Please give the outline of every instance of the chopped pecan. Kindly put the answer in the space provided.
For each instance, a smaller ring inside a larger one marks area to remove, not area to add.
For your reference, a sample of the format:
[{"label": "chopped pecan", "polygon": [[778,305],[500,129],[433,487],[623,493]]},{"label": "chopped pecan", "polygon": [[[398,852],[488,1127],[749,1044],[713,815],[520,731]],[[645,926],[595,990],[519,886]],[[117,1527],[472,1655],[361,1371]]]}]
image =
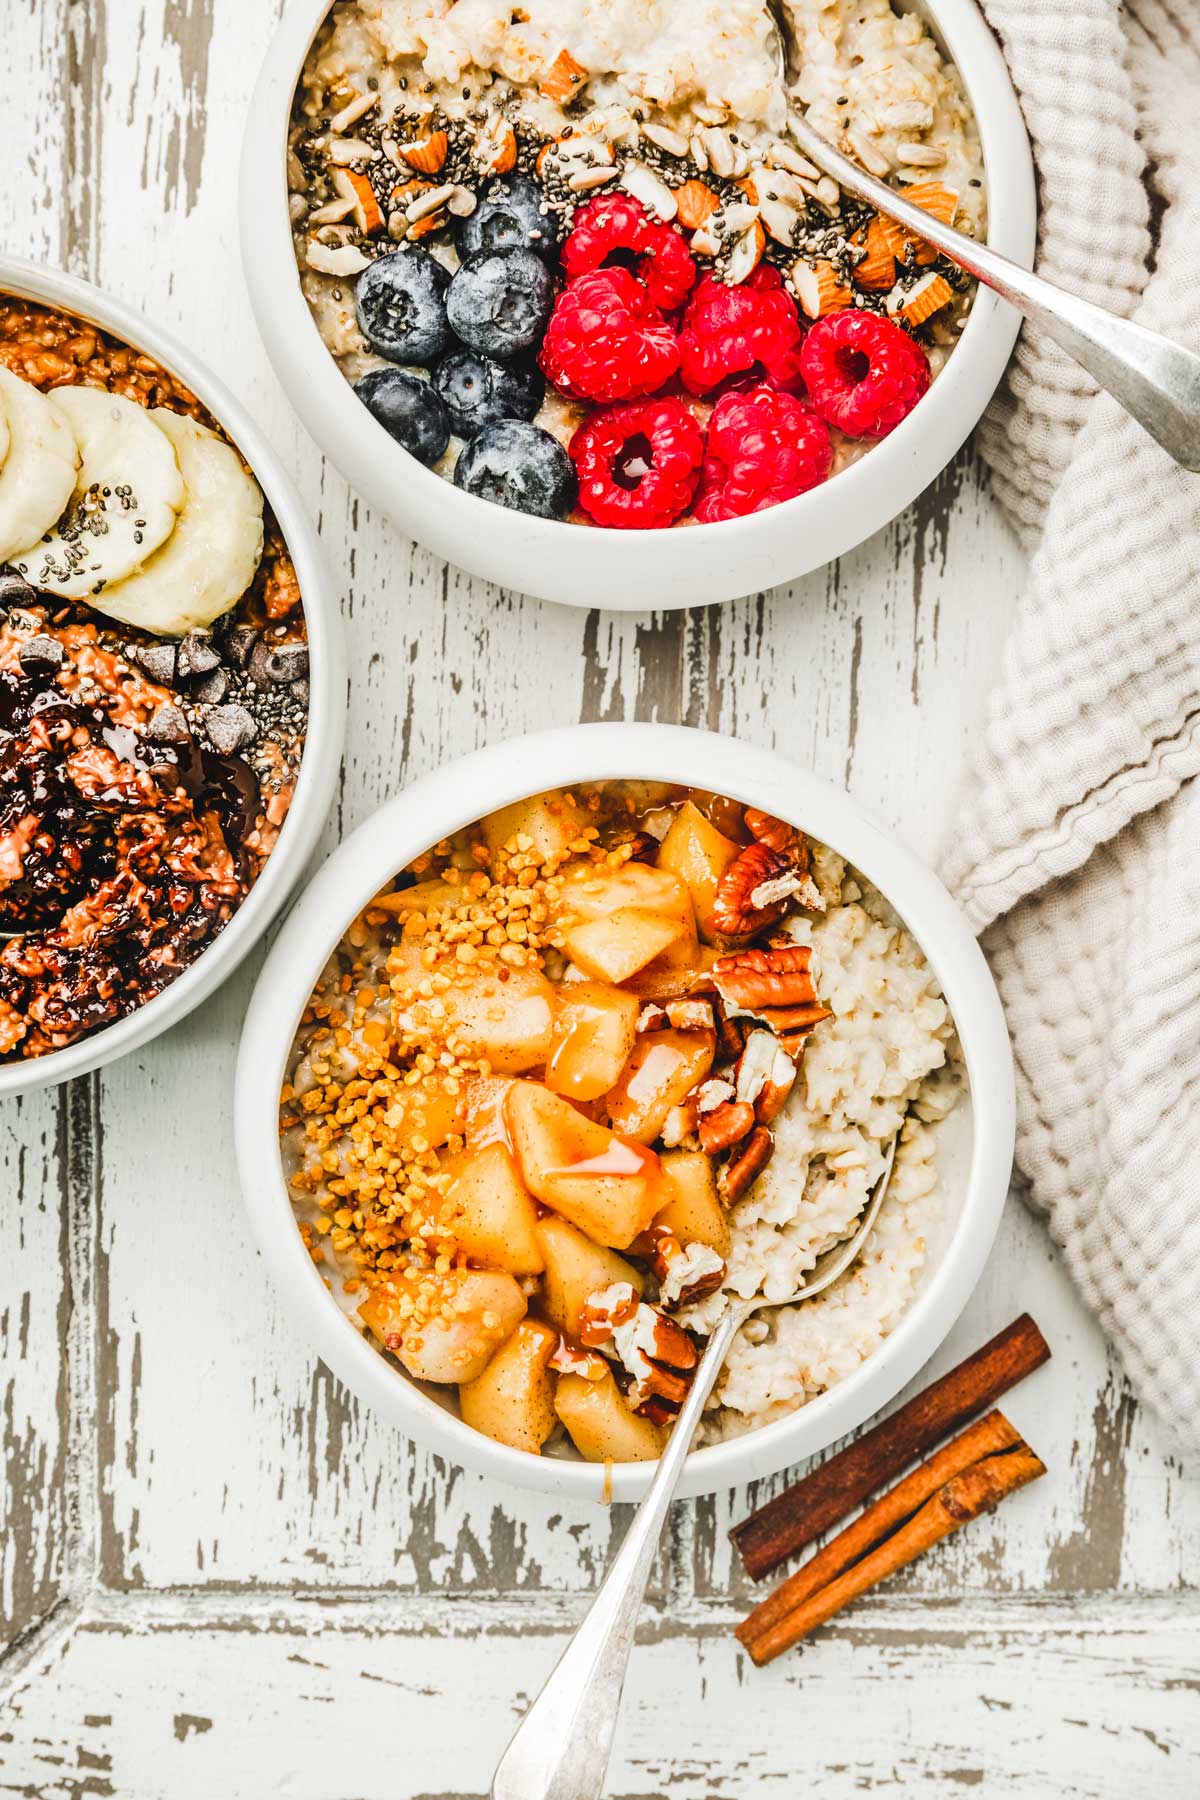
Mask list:
[{"label": "chopped pecan", "polygon": [[671,1425],[677,1418],[680,1409],[655,1396],[650,1396],[636,1410],[652,1423],[660,1426]]},{"label": "chopped pecan", "polygon": [[758,1123],[768,1125],[782,1110],[795,1080],[796,1066],[771,1030],[758,1029],[750,1033],[745,1049],[735,1071],[737,1099],[753,1105]]},{"label": "chopped pecan", "polygon": [[757,1125],[736,1154],[718,1172],[718,1189],[722,1199],[728,1205],[740,1199],[770,1161],[774,1147],[774,1138],[765,1126]]},{"label": "chopped pecan", "polygon": [[643,1006],[636,1023],[636,1029],[639,1034],[667,1029],[670,1023],[666,1008],[652,1002]]},{"label": "chopped pecan", "polygon": [[665,1010],[670,1027],[677,1030],[703,1030],[710,1031],[714,1029],[714,1017],[712,1005],[707,1000],[693,999],[668,1000]]},{"label": "chopped pecan", "polygon": [[715,892],[711,914],[712,928],[723,937],[749,936],[774,923],[782,916],[786,903],[786,895],[763,904],[755,904],[754,894],[787,876],[790,866],[788,859],[764,844],[754,843],[739,853],[720,878]]},{"label": "chopped pecan", "polygon": [[696,1106],[698,1115],[710,1113],[723,1104],[736,1098],[736,1089],[731,1082],[722,1078],[712,1078],[704,1080],[695,1091]]},{"label": "chopped pecan", "polygon": [[581,1309],[579,1337],[585,1347],[596,1348],[609,1342],[618,1328],[629,1323],[636,1317],[641,1304],[630,1282],[617,1282],[590,1295]]},{"label": "chopped pecan", "polygon": [[660,1284],[660,1304],[666,1307],[685,1306],[721,1287],[727,1266],[710,1246],[696,1242],[684,1245],[674,1233],[659,1227],[652,1235],[651,1267]]},{"label": "chopped pecan", "polygon": [[755,1123],[754,1107],[748,1104],[729,1101],[701,1115],[698,1128],[701,1145],[706,1154],[714,1156],[740,1142],[753,1130]]},{"label": "chopped pecan", "polygon": [[699,1110],[694,1097],[688,1097],[683,1102],[669,1110],[660,1134],[664,1146],[669,1149],[678,1147],[698,1132]]},{"label": "chopped pecan", "polygon": [[798,860],[798,852],[802,851],[804,869],[808,867],[807,839],[797,828],[759,809],[747,808],[744,814],[744,823],[752,838],[779,853],[791,853],[793,860]]},{"label": "chopped pecan", "polygon": [[560,1336],[558,1343],[548,1362],[548,1367],[559,1373],[575,1373],[591,1381],[601,1380],[608,1371],[608,1363],[597,1351],[578,1348],[567,1339]]},{"label": "chopped pecan", "polygon": [[630,1395],[635,1399],[635,1410],[644,1411],[647,1405],[660,1401],[668,1402],[678,1408],[686,1398],[690,1384],[690,1380],[647,1360],[642,1372],[635,1381]]},{"label": "chopped pecan", "polygon": [[722,999],[717,995],[714,1005],[719,1057],[736,1062],[741,1055],[749,1033],[749,1027],[744,1019],[730,1017]]},{"label": "chopped pecan", "polygon": [[798,943],[762,949],[745,949],[721,957],[713,964],[713,976],[723,1000],[728,1004],[761,1015],[765,1010],[819,1005],[811,972],[812,947]]}]

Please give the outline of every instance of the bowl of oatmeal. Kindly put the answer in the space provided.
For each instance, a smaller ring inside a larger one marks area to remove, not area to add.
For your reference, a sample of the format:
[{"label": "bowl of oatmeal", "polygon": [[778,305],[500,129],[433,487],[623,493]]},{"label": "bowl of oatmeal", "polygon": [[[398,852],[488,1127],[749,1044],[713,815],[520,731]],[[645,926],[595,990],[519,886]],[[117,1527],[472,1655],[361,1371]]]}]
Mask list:
[{"label": "bowl of oatmeal", "polygon": [[1011,351],[1017,319],[931,250],[841,191],[799,153],[786,125],[792,107],[919,205],[1020,259],[1032,253],[1035,204],[1027,139],[999,51],[971,0],[940,0],[935,19],[887,0],[788,0],[788,69],[777,69],[766,0],[560,4],[538,0],[514,13],[494,0],[315,0],[288,13],[268,55],[248,124],[242,174],[242,247],[253,304],[269,352],[298,413],[355,487],[418,540],[483,577],[562,601],[621,609],[706,603],[788,580],[848,550],[900,511],[945,464],[981,414]]},{"label": "bowl of oatmeal", "polygon": [[[687,1492],[698,1493],[764,1474],[821,1450],[887,1402],[935,1350],[965,1302],[987,1257],[1007,1189],[1013,1142],[1012,1070],[998,997],[968,926],[933,876],[863,818],[845,796],[780,758],[733,740],[673,727],[599,724],[515,741],[469,756],[402,792],[334,854],[292,912],[250,1004],[239,1062],[236,1130],[244,1195],[258,1244],[304,1337],[348,1385],[406,1433],[455,1460],[530,1488],[580,1497],[637,1496],[674,1420],[706,1337],[733,1295],[788,1296],[821,1253],[850,1234],[898,1139],[889,1194],[862,1260],[821,1297],[761,1313],[738,1338],[690,1457]],[[562,783],[549,793],[535,785],[549,767]]]},{"label": "bowl of oatmeal", "polygon": [[327,806],[341,745],[340,644],[313,528],[253,422],[191,355],[130,311],[77,279],[5,258],[0,261],[0,986],[0,1095],[79,1075],[141,1044],[187,1013],[223,979],[269,923],[314,845]]}]

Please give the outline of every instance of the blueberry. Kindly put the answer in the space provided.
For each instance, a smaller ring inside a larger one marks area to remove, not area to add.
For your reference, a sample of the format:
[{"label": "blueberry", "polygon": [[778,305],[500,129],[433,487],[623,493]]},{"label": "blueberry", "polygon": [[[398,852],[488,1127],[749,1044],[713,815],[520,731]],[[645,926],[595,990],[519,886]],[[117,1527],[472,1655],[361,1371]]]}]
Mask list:
[{"label": "blueberry", "polygon": [[393,361],[422,365],[432,363],[447,348],[451,337],[446,315],[445,293],[450,279],[448,271],[425,250],[406,246],[373,262],[362,274],[356,287],[356,308],[359,327],[377,353]]},{"label": "blueberry", "polygon": [[481,252],[529,248],[547,262],[554,260],[558,244],[558,226],[538,187],[532,180],[519,174],[494,178],[480,197],[475,210],[470,216],[457,221],[455,233],[457,249],[462,260]]},{"label": "blueberry", "polygon": [[540,342],[553,305],[552,279],[545,265],[529,250],[519,249],[496,253],[483,252],[467,260],[454,275],[447,294],[447,316],[456,335],[471,348],[482,355],[505,362],[521,356]]},{"label": "blueberry", "polygon": [[542,428],[524,421],[507,420],[485,426],[463,450],[454,471],[454,483],[467,492],[505,507],[547,518],[564,518],[576,502],[577,484],[571,460],[558,440]]},{"label": "blueberry", "polygon": [[489,424],[506,419],[531,420],[536,415],[544,394],[545,381],[534,364],[502,364],[462,348],[446,356],[433,372],[433,386],[446,404],[453,432],[467,439]]},{"label": "blueberry", "polygon": [[449,443],[450,421],[446,406],[430,382],[398,369],[372,370],[355,385],[355,391],[374,417],[403,448],[425,465],[430,466],[441,457]]}]

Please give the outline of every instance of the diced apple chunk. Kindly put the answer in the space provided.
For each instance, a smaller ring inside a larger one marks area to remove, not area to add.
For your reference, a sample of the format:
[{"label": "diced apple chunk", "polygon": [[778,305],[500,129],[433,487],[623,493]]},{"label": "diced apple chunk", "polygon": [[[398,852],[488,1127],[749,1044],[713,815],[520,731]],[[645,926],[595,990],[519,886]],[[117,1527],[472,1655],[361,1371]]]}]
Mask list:
[{"label": "diced apple chunk", "polygon": [[564,948],[574,963],[588,975],[600,980],[616,984],[624,982],[686,937],[685,927],[678,921],[634,908],[625,908],[598,919],[586,920],[564,931]]},{"label": "diced apple chunk", "polygon": [[690,892],[700,934],[707,941],[716,941],[711,922],[712,907],[721,878],[742,847],[720,832],[689,799],[679,810],[658,851],[658,866],[673,873],[684,882]]},{"label": "diced apple chunk", "polygon": [[450,1091],[444,1076],[437,1073],[423,1077],[413,1085],[396,1088],[389,1106],[389,1121],[410,1144],[421,1139],[428,1150],[443,1146],[451,1136],[462,1132],[466,1121],[463,1094]]},{"label": "diced apple chunk", "polygon": [[655,1153],[582,1116],[571,1104],[535,1082],[517,1081],[508,1092],[504,1107],[513,1149],[524,1183],[540,1201],[573,1222],[597,1243],[620,1249],[628,1246],[650,1222],[662,1201],[661,1170]]},{"label": "diced apple chunk", "polygon": [[554,1404],[554,1378],[547,1364],[557,1344],[557,1334],[545,1324],[525,1318],[496,1353],[480,1376],[460,1386],[460,1412],[465,1423],[502,1444],[537,1455],[558,1424]]},{"label": "diced apple chunk", "polygon": [[703,1243],[724,1260],[729,1255],[731,1234],[727,1216],[719,1198],[713,1163],[702,1151],[680,1151],[664,1153],[662,1163],[670,1198],[653,1223],[670,1231],[682,1244]]},{"label": "diced apple chunk", "polygon": [[545,1269],[541,1305],[549,1321],[570,1339],[579,1339],[583,1309],[589,1297],[615,1283],[628,1282],[640,1298],[644,1290],[644,1278],[637,1268],[611,1250],[598,1245],[563,1218],[547,1215],[538,1222],[536,1234]]},{"label": "diced apple chunk", "polygon": [[481,1375],[500,1345],[508,1338],[528,1310],[524,1293],[511,1274],[489,1271],[457,1270],[426,1284],[423,1293],[437,1302],[437,1310],[420,1324],[404,1316],[402,1301],[412,1298],[419,1284],[400,1280],[376,1287],[358,1309],[363,1322],[416,1379],[441,1384],[471,1382]]},{"label": "diced apple chunk", "polygon": [[547,792],[511,804],[485,817],[483,822],[484,840],[493,856],[518,838],[530,839],[530,853],[541,862],[563,857],[590,822],[589,816],[571,796],[558,792]]},{"label": "diced apple chunk", "polygon": [[713,1060],[716,1036],[710,1031],[665,1031],[645,1033],[637,1043],[617,1085],[610,1092],[606,1101],[610,1122],[615,1130],[644,1143],[650,1143],[660,1134],[668,1113],[707,1075]]},{"label": "diced apple chunk", "polygon": [[595,1382],[574,1373],[559,1377],[555,1398],[555,1411],[582,1457],[588,1461],[620,1463],[657,1460],[665,1444],[667,1432],[630,1409],[610,1373]]},{"label": "diced apple chunk", "polygon": [[694,915],[688,890],[682,881],[670,871],[656,868],[639,861],[629,861],[614,870],[605,866],[586,865],[572,869],[563,880],[556,910],[561,917],[581,921],[604,918],[618,911],[632,910],[651,913],[678,921],[691,936],[695,931]]},{"label": "diced apple chunk", "polygon": [[506,980],[496,971],[481,973],[464,986],[454,985],[441,997],[446,1008],[445,1037],[463,1044],[468,1056],[485,1058],[497,1074],[518,1074],[543,1065],[551,1045],[554,1011],[554,988],[536,968],[506,969]]},{"label": "diced apple chunk", "polygon": [[443,1167],[454,1178],[439,1214],[439,1222],[467,1256],[484,1267],[504,1270],[517,1276],[540,1273],[544,1265],[536,1234],[537,1208],[519,1176],[513,1158],[504,1143],[494,1142],[443,1161]]},{"label": "diced apple chunk", "polygon": [[553,1091],[579,1101],[590,1101],[606,1093],[616,1082],[635,1042],[639,1000],[606,983],[587,980],[561,986],[557,991],[553,1038],[546,1070],[546,1085]]}]

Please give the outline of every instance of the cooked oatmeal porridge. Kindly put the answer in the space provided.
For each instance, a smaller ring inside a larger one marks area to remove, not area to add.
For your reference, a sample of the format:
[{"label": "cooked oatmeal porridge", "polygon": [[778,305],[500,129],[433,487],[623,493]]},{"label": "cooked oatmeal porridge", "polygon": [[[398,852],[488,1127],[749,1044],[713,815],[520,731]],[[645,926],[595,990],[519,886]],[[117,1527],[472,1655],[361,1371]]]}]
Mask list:
[{"label": "cooked oatmeal porridge", "polygon": [[291,803],[307,733],[308,653],[300,591],[287,546],[250,470],[195,396],[158,363],[83,320],[23,299],[0,298],[0,1060],[41,1057],[100,1030],[156,996],[204,951],[244,900],[274,847]]},{"label": "cooked oatmeal porridge", "polygon": [[701,1428],[709,1442],[770,1422],[835,1384],[875,1351],[911,1302],[940,1213],[936,1162],[940,1124],[959,1095],[959,1059],[951,1015],[920,950],[881,896],[836,854],[784,822],[715,795],[639,781],[539,795],[493,814],[422,855],[355,920],[325,970],[300,1024],[281,1104],[281,1143],[299,1231],[341,1305],[385,1354],[456,1402],[466,1423],[532,1454],[571,1448],[590,1461],[654,1458],[685,1396],[703,1341],[733,1296],[788,1297],[824,1251],[851,1236],[899,1134],[894,1173],[877,1225],[858,1264],[812,1302],[762,1310],[738,1337]]},{"label": "cooked oatmeal porridge", "polygon": [[972,234],[981,232],[986,214],[978,133],[958,79],[921,21],[884,0],[787,0],[790,68],[778,72],[766,0],[529,0],[520,9],[491,0],[338,0],[312,46],[297,93],[288,156],[290,206],[302,286],[325,342],[370,412],[407,451],[472,494],[536,514],[625,529],[722,520],[769,507],[832,477],[907,417],[953,350],[971,302],[973,286],[956,267],[841,190],[799,153],[786,128],[793,107],[871,172],[903,186],[915,204]]}]

